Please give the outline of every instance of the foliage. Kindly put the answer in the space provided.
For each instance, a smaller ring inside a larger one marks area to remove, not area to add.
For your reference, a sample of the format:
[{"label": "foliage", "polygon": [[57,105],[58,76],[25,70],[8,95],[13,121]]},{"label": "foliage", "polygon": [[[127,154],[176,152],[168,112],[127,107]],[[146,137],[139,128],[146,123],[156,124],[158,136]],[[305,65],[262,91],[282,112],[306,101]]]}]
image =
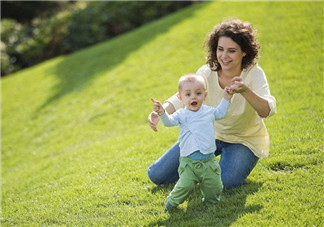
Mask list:
[{"label": "foliage", "polygon": [[[36,66],[5,77],[1,81],[1,153],[1,226],[196,226],[323,226],[323,107],[323,2],[232,2],[218,1],[198,4],[110,40],[71,54],[52,59]],[[265,120],[271,138],[270,157],[260,161],[242,186],[225,191],[218,206],[207,208],[203,207],[200,198],[199,186],[194,194],[172,214],[163,213],[163,207],[173,185],[156,186],[148,179],[147,170],[151,163],[158,158],[178,139],[178,128],[166,128],[159,124],[159,132],[155,133],[148,127],[147,116],[152,109],[150,97],[163,101],[176,91],[179,76],[189,72],[194,72],[205,62],[202,44],[214,24],[233,16],[252,22],[258,30],[262,51],[259,63],[266,73],[272,94],[277,98],[277,115]]]},{"label": "foliage", "polygon": [[60,54],[62,50],[59,46],[62,38],[66,36],[68,32],[67,27],[71,20],[71,13],[66,11],[57,14],[56,16],[49,19],[34,19],[32,26],[24,26],[11,19],[4,19],[0,22],[2,27],[1,34],[1,41],[3,44],[1,49],[2,55],[9,59],[7,62],[2,62],[1,73],[2,76],[16,71],[22,68],[25,68],[36,64]]},{"label": "foliage", "polygon": [[191,4],[191,2],[171,2],[173,1],[141,2],[134,1],[128,2],[123,1],[119,2],[102,1],[98,2],[80,2],[48,18],[41,17],[33,19],[31,25],[27,24],[23,25],[12,19],[5,19],[1,20],[1,25],[4,29],[1,32],[2,41],[4,46],[1,50],[3,54],[3,58],[1,71],[1,75],[5,75],[16,71],[19,69],[34,65],[48,59],[56,56],[73,52],[80,49],[116,36],[179,9]]},{"label": "foliage", "polygon": [[5,20],[1,22],[1,74],[3,73],[5,74],[17,71],[17,70],[21,68],[15,64],[16,60],[18,54],[13,54],[17,51],[15,51],[16,47],[19,43],[19,42],[22,38],[22,27],[19,23],[18,25],[14,20],[8,19],[10,20]]},{"label": "foliage", "polygon": [[63,43],[66,52],[74,51],[101,41],[118,35],[131,30],[139,26],[190,4],[190,2],[178,2],[180,1],[172,2],[173,1],[165,2],[161,1],[151,2],[139,2],[135,1],[129,2],[118,1],[116,2],[90,2],[84,10],[80,10],[73,15],[73,22],[69,27],[69,34],[64,38]]},{"label": "foliage", "polygon": [[24,24],[29,24],[34,18],[39,17],[48,17],[51,15],[64,8],[68,8],[68,6],[75,3],[71,1],[34,1],[1,1],[1,19],[12,19]]}]

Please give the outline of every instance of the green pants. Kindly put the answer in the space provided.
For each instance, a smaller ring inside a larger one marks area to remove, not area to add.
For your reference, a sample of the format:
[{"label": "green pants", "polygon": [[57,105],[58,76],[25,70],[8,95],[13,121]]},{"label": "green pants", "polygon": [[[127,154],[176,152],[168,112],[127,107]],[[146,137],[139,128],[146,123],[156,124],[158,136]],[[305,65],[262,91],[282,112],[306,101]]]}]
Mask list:
[{"label": "green pants", "polygon": [[194,189],[196,184],[200,182],[200,187],[204,202],[209,203],[217,203],[220,199],[221,194],[223,189],[223,186],[220,173],[221,173],[220,167],[214,155],[209,158],[204,160],[197,160],[186,157],[180,157],[180,164],[178,170],[180,178],[172,191],[168,197],[167,202],[169,202],[172,206],[176,206],[184,202],[185,200],[190,194]]}]

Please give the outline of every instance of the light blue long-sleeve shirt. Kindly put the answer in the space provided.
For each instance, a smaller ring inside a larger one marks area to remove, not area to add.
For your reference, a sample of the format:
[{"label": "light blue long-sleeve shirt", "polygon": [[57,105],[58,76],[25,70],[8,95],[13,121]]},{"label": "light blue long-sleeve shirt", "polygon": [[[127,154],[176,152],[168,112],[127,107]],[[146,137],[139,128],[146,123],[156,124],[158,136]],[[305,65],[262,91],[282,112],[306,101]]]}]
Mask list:
[{"label": "light blue long-sleeve shirt", "polygon": [[183,157],[188,156],[194,152],[198,150],[203,154],[209,154],[215,152],[216,148],[215,142],[214,121],[224,118],[230,104],[226,99],[222,99],[221,103],[215,108],[209,106],[203,105],[201,107],[198,111],[194,112],[186,108],[179,109],[174,113],[170,115],[165,112],[160,118],[163,124],[167,127],[178,126],[180,131],[179,137],[180,147],[180,156]]}]

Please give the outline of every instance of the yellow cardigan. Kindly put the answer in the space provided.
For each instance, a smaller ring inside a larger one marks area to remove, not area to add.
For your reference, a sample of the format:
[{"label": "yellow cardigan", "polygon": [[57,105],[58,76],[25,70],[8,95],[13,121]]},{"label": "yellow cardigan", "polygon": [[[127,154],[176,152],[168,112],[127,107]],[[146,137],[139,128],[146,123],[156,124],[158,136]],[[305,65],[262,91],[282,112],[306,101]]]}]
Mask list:
[{"label": "yellow cardigan", "polygon": [[[256,156],[260,158],[267,158],[269,154],[269,135],[268,133],[262,117],[261,118],[241,94],[234,94],[228,111],[224,118],[215,122],[215,137],[219,140],[231,143],[239,143],[249,147]],[[270,93],[269,87],[264,71],[256,64],[242,71],[240,76],[248,87],[256,93],[268,101],[270,109],[270,113],[268,117],[276,113],[276,100]],[[219,86],[217,72],[210,69],[208,65],[203,65],[196,73],[203,76],[206,82],[208,94],[204,103],[204,104],[215,107],[217,107],[223,97],[223,89]],[[166,102],[170,102],[174,106],[176,110],[183,107],[182,102],[175,95],[169,98]]]}]

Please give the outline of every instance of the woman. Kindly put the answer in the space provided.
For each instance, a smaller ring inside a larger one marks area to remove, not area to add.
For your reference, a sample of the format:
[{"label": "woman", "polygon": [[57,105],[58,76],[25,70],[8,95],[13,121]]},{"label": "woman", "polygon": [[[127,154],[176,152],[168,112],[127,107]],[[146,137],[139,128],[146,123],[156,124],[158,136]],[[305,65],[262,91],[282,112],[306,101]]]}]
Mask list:
[{"label": "woman", "polygon": [[[269,135],[262,119],[272,116],[276,111],[276,99],[271,95],[265,74],[255,61],[259,57],[258,52],[260,48],[256,40],[256,32],[249,23],[238,20],[226,21],[214,27],[214,29],[209,35],[205,43],[208,51],[207,64],[201,67],[196,73],[203,76],[206,79],[208,95],[204,104],[215,107],[220,103],[222,96],[224,87],[231,87],[235,93],[232,99],[232,103],[224,119],[215,122],[216,149],[215,155],[221,155],[220,161],[221,173],[221,177],[224,187],[228,189],[242,184],[248,176],[260,158],[266,158],[269,153]],[[174,182],[178,179],[177,169],[179,165],[179,143],[177,142],[158,160],[153,163],[148,170],[148,174],[151,180],[158,185]],[[163,106],[170,115],[178,109],[183,107],[181,102],[175,94],[165,102]],[[156,113],[152,112],[149,116],[149,122],[152,129],[157,132],[157,126],[159,119]]]}]

